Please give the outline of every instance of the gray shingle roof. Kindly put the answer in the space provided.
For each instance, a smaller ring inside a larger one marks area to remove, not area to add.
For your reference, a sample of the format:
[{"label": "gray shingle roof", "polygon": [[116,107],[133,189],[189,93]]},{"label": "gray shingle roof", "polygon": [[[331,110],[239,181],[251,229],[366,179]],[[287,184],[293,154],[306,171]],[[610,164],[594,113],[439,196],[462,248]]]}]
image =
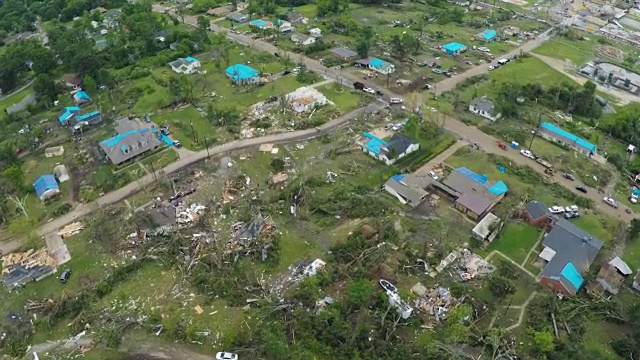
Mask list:
[{"label": "gray shingle roof", "polygon": [[412,186],[408,186],[401,183],[391,178],[385,183],[385,186],[391,189],[401,196],[406,199],[409,205],[415,206],[419,204],[424,198],[428,193],[421,188]]},{"label": "gray shingle roof", "polygon": [[[410,138],[406,136],[399,134],[395,134],[389,139],[387,148],[388,148],[390,154],[395,154],[395,156],[403,153],[413,144],[417,144],[417,142]],[[391,156],[388,157],[391,158]]]},{"label": "gray shingle roof", "polygon": [[442,183],[460,194],[456,202],[477,214],[483,214],[490,206],[496,197],[496,195],[488,191],[487,187],[470,178],[459,172],[453,171]]},{"label": "gray shingle roof", "polygon": [[544,216],[550,216],[551,214],[548,209],[548,208],[544,203],[537,201],[533,200],[526,204],[525,209],[527,212],[531,217],[531,218],[536,219],[540,218]]},{"label": "gray shingle roof", "polygon": [[492,101],[485,98],[476,98],[471,101],[471,105],[473,106],[477,109],[485,112],[489,114],[493,115],[496,113],[496,109],[495,105]]},{"label": "gray shingle roof", "polygon": [[350,58],[354,58],[358,56],[357,52],[351,50],[343,47],[339,47],[335,48],[332,48],[330,52],[334,55],[343,58],[347,59]]}]

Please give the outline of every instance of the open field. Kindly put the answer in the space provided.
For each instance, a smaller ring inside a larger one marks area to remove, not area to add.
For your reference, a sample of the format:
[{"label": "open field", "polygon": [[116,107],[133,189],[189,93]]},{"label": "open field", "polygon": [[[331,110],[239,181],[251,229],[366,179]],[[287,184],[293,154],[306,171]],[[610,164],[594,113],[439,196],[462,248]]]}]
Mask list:
[{"label": "open field", "polygon": [[541,233],[540,229],[534,227],[524,222],[511,222],[502,230],[499,238],[494,240],[489,247],[488,250],[497,250],[509,257],[517,263],[521,264],[525,259],[530,250],[540,237]]},{"label": "open field", "polygon": [[14,93],[11,94],[11,95],[0,100],[0,114],[4,114],[6,108],[19,102],[25,98],[28,95],[34,91],[30,88],[32,87],[28,87],[18,92]]}]

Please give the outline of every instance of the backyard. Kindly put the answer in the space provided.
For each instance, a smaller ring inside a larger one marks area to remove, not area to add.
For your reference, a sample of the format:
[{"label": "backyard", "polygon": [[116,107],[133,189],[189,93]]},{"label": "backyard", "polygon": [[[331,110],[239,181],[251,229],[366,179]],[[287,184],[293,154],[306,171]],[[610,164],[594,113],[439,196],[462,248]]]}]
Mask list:
[{"label": "backyard", "polygon": [[510,222],[501,232],[500,237],[492,242],[488,248],[489,251],[495,250],[499,251],[519,264],[523,264],[526,260],[527,256],[534,245],[541,237],[541,230],[525,222],[516,221],[518,222]]}]

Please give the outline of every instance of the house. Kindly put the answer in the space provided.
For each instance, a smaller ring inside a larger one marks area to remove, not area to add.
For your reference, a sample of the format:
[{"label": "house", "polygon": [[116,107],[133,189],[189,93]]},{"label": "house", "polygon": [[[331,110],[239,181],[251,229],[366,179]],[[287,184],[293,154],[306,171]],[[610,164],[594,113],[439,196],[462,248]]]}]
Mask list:
[{"label": "house", "polygon": [[337,47],[330,50],[330,53],[334,56],[345,61],[353,61],[357,59],[358,55],[358,53],[349,49],[342,47]]},{"label": "house", "polygon": [[78,89],[81,85],[83,81],[82,82],[82,77],[77,74],[65,74],[62,76],[62,80],[66,87],[69,88],[74,89]]},{"label": "house", "polygon": [[420,145],[419,143],[406,136],[399,134],[395,134],[387,141],[384,140],[371,133],[365,132],[359,142],[360,149],[364,152],[377,159],[384,162],[386,165],[390,165],[409,154],[418,150]]},{"label": "house", "polygon": [[464,45],[460,43],[456,42],[453,42],[446,44],[441,47],[444,51],[446,53],[450,55],[456,56],[460,54],[462,52],[466,51],[467,47]]},{"label": "house", "polygon": [[54,197],[60,193],[58,184],[54,175],[48,174],[39,177],[33,184],[36,194],[40,200],[47,200]]},{"label": "house", "polygon": [[487,42],[491,42],[495,40],[497,37],[497,32],[494,30],[488,29],[478,34],[477,37],[478,38],[483,41]]},{"label": "house", "polygon": [[316,38],[300,33],[296,33],[291,36],[291,40],[298,45],[307,46],[312,44],[316,42]]},{"label": "house", "polygon": [[636,290],[640,291],[640,269],[639,269],[634,279],[632,284],[632,288],[633,288]]},{"label": "house", "polygon": [[311,112],[316,108],[325,105],[329,102],[327,98],[320,92],[314,88],[310,87],[302,87],[297,89],[293,92],[286,95],[285,97],[288,103],[294,111],[298,113]]},{"label": "house", "polygon": [[472,100],[469,106],[469,110],[475,114],[481,116],[494,122],[501,117],[501,113],[497,110],[495,104],[490,100],[484,97],[476,98]]},{"label": "house", "polygon": [[493,214],[489,212],[484,217],[472,230],[473,237],[483,242],[485,241],[489,242],[489,243],[493,241],[499,232],[502,222],[500,218]]},{"label": "house", "polygon": [[555,221],[551,230],[545,237],[542,243],[543,249],[539,255],[540,258],[547,262],[541,274],[540,283],[550,288],[555,292],[569,296],[577,293],[584,283],[583,275],[587,272],[602,246],[602,242],[590,234],[565,219],[560,218]]},{"label": "house", "polygon": [[536,226],[544,226],[550,223],[552,219],[552,215],[548,208],[544,203],[535,200],[528,202],[525,206],[524,217],[531,225]]},{"label": "house", "polygon": [[32,93],[30,93],[17,103],[14,104],[6,108],[5,111],[7,114],[11,114],[19,112],[24,110],[30,105],[35,105],[37,102],[35,95]]},{"label": "house", "polygon": [[35,251],[31,249],[23,253],[10,253],[2,257],[2,280],[5,286],[21,286],[33,281],[38,281],[55,272],[57,264],[56,260],[51,256],[45,248]]},{"label": "house", "polygon": [[590,294],[601,295],[606,291],[614,295],[618,294],[619,291],[625,280],[632,272],[631,268],[619,257],[615,257],[610,261],[603,264],[597,275],[596,280],[587,285],[587,290]]},{"label": "house", "polygon": [[375,57],[371,58],[360,60],[356,63],[369,69],[374,70],[384,75],[388,75],[395,72],[395,65]]},{"label": "house", "polygon": [[164,42],[173,34],[173,30],[169,29],[163,29],[165,30],[158,31],[155,35],[155,40],[162,42]]},{"label": "house", "polygon": [[454,207],[474,220],[482,219],[508,192],[508,186],[502,181],[498,181],[494,183],[490,182],[486,175],[480,175],[467,168],[462,167],[454,169],[452,173],[442,182],[433,182],[432,185],[436,188],[444,192],[454,199]]},{"label": "house", "polygon": [[421,180],[410,174],[399,174],[391,177],[384,185],[385,190],[398,199],[403,204],[407,204],[413,207],[418,206],[425,198],[429,194],[423,189],[428,185],[427,181],[421,184]]},{"label": "house", "polygon": [[250,26],[255,27],[262,30],[270,29],[274,28],[274,24],[270,21],[266,21],[261,19],[255,19],[249,22]]},{"label": "house", "polygon": [[552,124],[547,122],[543,122],[538,130],[538,135],[549,141],[554,142],[589,156],[595,155],[597,149],[595,145]]},{"label": "house", "polygon": [[59,164],[54,167],[53,171],[54,175],[60,184],[61,183],[67,181],[70,179],[69,174],[67,169],[64,164]]},{"label": "house", "polygon": [[290,22],[278,19],[277,22],[278,28],[281,34],[287,34],[293,32],[294,28]]},{"label": "house", "polygon": [[87,92],[83,91],[85,90],[80,90],[73,94],[73,99],[77,106],[83,106],[87,105],[91,103],[91,99]]},{"label": "house", "polygon": [[254,69],[247,65],[241,64],[236,64],[228,67],[225,71],[226,75],[232,79],[232,81],[238,84],[248,84],[255,83],[259,82],[259,71]]},{"label": "house", "polygon": [[232,5],[224,5],[226,6],[221,6],[207,10],[207,15],[219,17],[222,17],[236,10],[236,9],[237,8]]},{"label": "house", "polygon": [[58,120],[61,125],[75,125],[75,116],[80,112],[80,108],[76,106],[70,106],[63,108],[58,116]]},{"label": "house", "polygon": [[227,19],[233,22],[240,23],[245,23],[249,21],[249,16],[247,15],[242,14],[238,12],[232,12],[226,15],[226,19]]},{"label": "house", "polygon": [[315,38],[319,38],[322,37],[322,33],[321,29],[317,28],[313,28],[308,31],[309,35]]},{"label": "house", "polygon": [[[308,22],[308,18],[304,17],[301,13],[295,11],[291,11],[286,14],[286,16],[287,20],[293,23],[305,23]],[[306,18],[306,22],[305,21]]]},{"label": "house", "polygon": [[80,113],[80,108],[76,106],[72,106],[63,108],[58,116],[58,120],[61,125],[71,127],[75,130],[79,130],[85,126],[101,124],[102,120],[101,113],[96,110],[86,114],[82,115]]},{"label": "house", "polygon": [[150,128],[135,128],[128,118],[122,118],[118,120],[117,130],[119,135],[114,136],[99,143],[100,147],[104,153],[114,165],[119,165],[132,160],[156,149],[162,145],[160,141]]},{"label": "house", "polygon": [[45,157],[49,158],[51,157],[58,156],[62,156],[64,153],[64,147],[62,146],[56,146],[54,147],[50,147],[45,149]]},{"label": "house", "polygon": [[174,61],[168,63],[174,72],[178,73],[187,74],[191,74],[199,72],[201,65],[199,61],[195,58],[191,57],[187,57],[185,58],[180,58]]}]

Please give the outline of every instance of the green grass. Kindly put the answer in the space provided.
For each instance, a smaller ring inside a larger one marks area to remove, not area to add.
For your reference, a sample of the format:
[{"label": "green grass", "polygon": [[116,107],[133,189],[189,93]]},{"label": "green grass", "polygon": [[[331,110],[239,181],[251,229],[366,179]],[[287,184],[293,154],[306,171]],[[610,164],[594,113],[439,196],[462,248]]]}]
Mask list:
[{"label": "green grass", "polygon": [[329,100],[334,103],[337,109],[343,113],[348,112],[357,108],[363,98],[360,94],[352,90],[345,86],[339,87],[341,86],[334,83],[331,83],[326,85],[317,87],[317,90],[324,94],[327,98]]},{"label": "green grass", "polygon": [[490,250],[497,250],[509,257],[517,263],[521,264],[525,261],[526,257],[530,250],[539,239],[541,230],[525,222],[511,222],[502,231],[500,237],[492,242],[489,247]]},{"label": "green grass", "polygon": [[154,121],[160,126],[166,124],[170,125],[170,133],[169,137],[174,140],[178,140],[186,148],[192,150],[205,149],[205,138],[211,139],[209,141],[222,137],[224,132],[215,127],[197,111],[193,106],[174,111],[161,114],[154,117]]},{"label": "green grass", "polygon": [[623,258],[633,270],[640,268],[640,239],[636,239],[628,242],[624,250],[624,254]]},{"label": "green grass", "polygon": [[577,226],[603,241],[605,244],[611,242],[614,238],[619,221],[618,220],[605,215],[604,215],[591,212],[580,215],[582,216],[571,221]]},{"label": "green grass", "polygon": [[153,169],[158,170],[179,159],[179,154],[172,148],[168,148],[144,159],[140,162],[148,169],[146,170],[152,171],[151,163],[153,165]]},{"label": "green grass", "polygon": [[608,344],[613,340],[620,337],[620,329],[618,325],[611,323],[606,323],[599,321],[590,321],[585,333],[583,341],[587,350],[597,352],[602,360],[616,360],[621,359]]},{"label": "green grass", "polygon": [[586,40],[578,41],[569,41],[568,39],[555,37],[550,39],[534,50],[535,53],[546,56],[563,60],[568,60],[577,65],[582,64],[592,59],[595,55],[595,50],[596,42]]},{"label": "green grass", "polygon": [[0,113],[4,113],[5,109],[10,106],[14,105],[22,100],[28,95],[34,91],[30,88],[32,87],[28,87],[18,92],[14,93],[7,97],[1,99],[0,102]]}]

